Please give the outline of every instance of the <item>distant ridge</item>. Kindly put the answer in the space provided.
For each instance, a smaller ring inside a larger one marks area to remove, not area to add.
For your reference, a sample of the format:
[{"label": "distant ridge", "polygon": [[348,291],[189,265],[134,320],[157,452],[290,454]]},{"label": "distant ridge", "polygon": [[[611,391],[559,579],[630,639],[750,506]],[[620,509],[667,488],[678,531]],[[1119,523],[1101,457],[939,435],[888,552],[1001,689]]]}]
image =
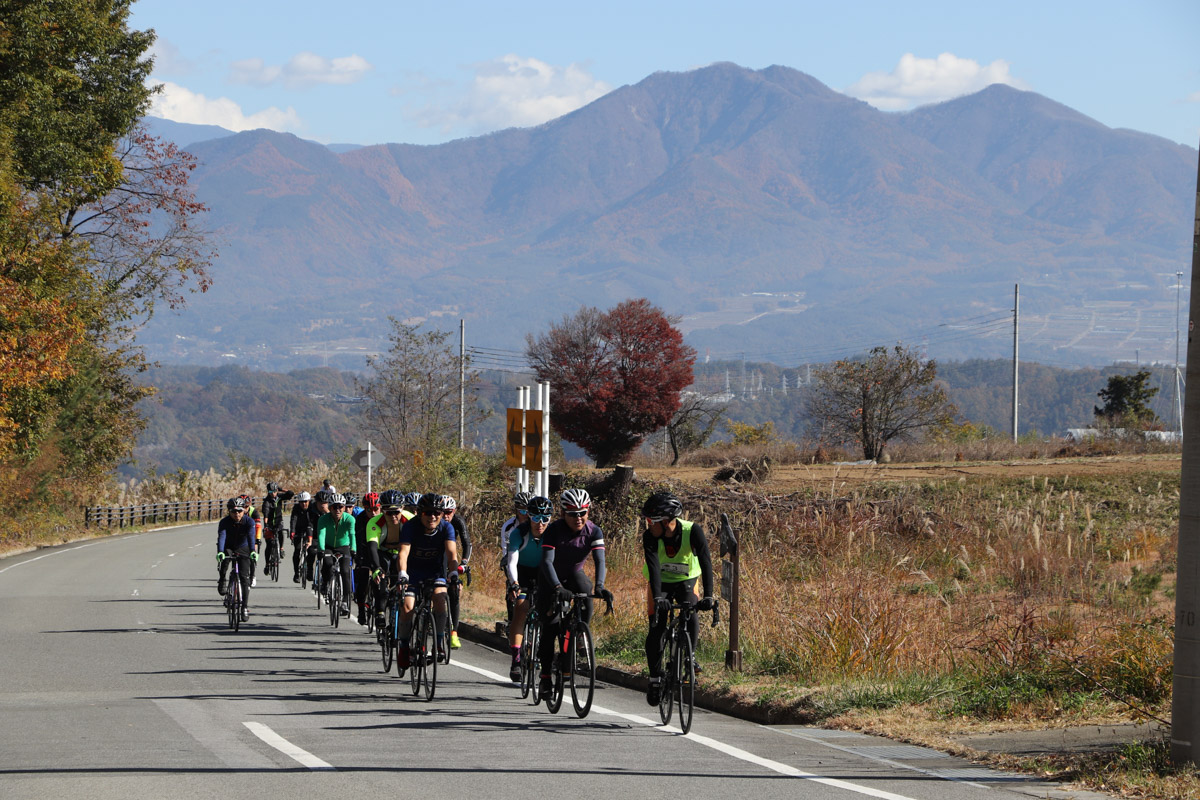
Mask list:
[{"label": "distant ridge", "polygon": [[[193,300],[185,316],[154,321],[144,334],[165,358],[202,358],[206,347],[258,347],[269,359],[330,346],[330,340],[380,341],[389,315],[449,326],[463,316],[473,334],[501,348],[520,349],[524,336],[584,304],[606,306],[630,296],[645,296],[681,317],[691,343],[723,352],[778,353],[805,361],[863,342],[887,343],[922,325],[1010,308],[1013,283],[1028,284],[1022,308],[1034,315],[1076,306],[1085,318],[1098,303],[1141,318],[1173,306],[1173,273],[1189,262],[1196,151],[1151,135],[1107,127],[1046,97],[1002,86],[906,113],[886,113],[834,91],[809,75],[779,65],[755,71],[724,63],[684,73],[659,72],[546,124],[428,146],[385,144],[340,151],[262,129],[193,143],[202,164],[194,180],[223,242],[213,291]],[[1105,340],[1093,319],[1092,332],[1045,328],[1047,353],[1070,344],[1072,357],[1146,354],[1163,343],[1136,333]],[[258,297],[252,318],[213,332],[235,286]],[[995,355],[997,341],[960,339],[952,356]],[[195,338],[185,353],[170,338],[179,329]],[[297,287],[311,309],[296,313]]]}]

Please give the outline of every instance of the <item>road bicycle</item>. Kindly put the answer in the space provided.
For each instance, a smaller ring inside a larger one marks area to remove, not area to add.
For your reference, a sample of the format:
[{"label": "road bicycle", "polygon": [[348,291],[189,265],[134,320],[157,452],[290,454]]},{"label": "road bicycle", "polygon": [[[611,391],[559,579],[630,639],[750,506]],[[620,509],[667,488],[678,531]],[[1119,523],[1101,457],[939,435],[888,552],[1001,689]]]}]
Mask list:
[{"label": "road bicycle", "polygon": [[427,701],[432,700],[436,690],[437,666],[449,651],[444,642],[444,633],[439,626],[433,607],[433,596],[437,584],[435,579],[424,581],[419,585],[416,604],[414,608],[409,646],[410,650],[410,683],[413,695],[418,695],[423,691]]},{"label": "road bicycle", "polygon": [[400,605],[397,587],[390,584],[385,590],[386,598],[383,605],[384,621],[375,630],[377,642],[380,646],[384,672],[388,673],[391,668],[397,645]]},{"label": "road bicycle", "polygon": [[[559,598],[558,618],[562,621],[556,637],[553,662],[550,666],[551,690],[544,696],[550,713],[557,713],[564,697],[566,684],[569,683],[572,702],[577,717],[584,718],[590,712],[595,688],[595,654],[590,626],[583,618],[583,601],[589,597],[588,593],[574,593],[570,600]],[[596,594],[589,596],[605,599],[606,605],[605,615],[611,615],[613,610],[611,594],[601,595]]]},{"label": "road bicycle", "polygon": [[[692,616],[698,613],[694,605],[690,604],[681,605],[673,599],[667,613],[667,622],[661,641],[660,652],[666,660],[666,668],[662,671],[663,681],[659,704],[660,717],[664,725],[669,724],[675,707],[679,710],[679,724],[684,735],[690,731],[694,712],[695,664],[692,640],[689,634]],[[711,625],[716,626],[719,621],[719,607],[714,605]]]},{"label": "road bicycle", "polygon": [[540,703],[539,678],[541,669],[539,653],[539,647],[541,631],[541,620],[537,613],[536,606],[535,590],[529,590],[526,597],[528,609],[523,629],[523,636],[520,651],[520,690],[522,699],[528,698],[532,693],[532,701],[535,706]]},{"label": "road bicycle", "polygon": [[[340,565],[347,556],[336,551],[330,551],[331,559],[327,592],[327,602],[330,620],[330,624],[334,627],[338,627],[342,613],[343,593],[343,584]],[[348,603],[348,597],[344,600]]]},{"label": "road bicycle", "polygon": [[278,583],[279,577],[280,551],[278,536],[276,532],[270,529],[266,529],[265,534],[266,541],[265,568],[265,575],[273,581]]},{"label": "road bicycle", "polygon": [[231,551],[226,551],[226,558],[233,561],[227,574],[228,580],[227,588],[224,599],[224,604],[227,611],[229,627],[235,632],[239,631],[243,615],[246,611],[246,603],[243,592],[239,559],[237,555]]}]

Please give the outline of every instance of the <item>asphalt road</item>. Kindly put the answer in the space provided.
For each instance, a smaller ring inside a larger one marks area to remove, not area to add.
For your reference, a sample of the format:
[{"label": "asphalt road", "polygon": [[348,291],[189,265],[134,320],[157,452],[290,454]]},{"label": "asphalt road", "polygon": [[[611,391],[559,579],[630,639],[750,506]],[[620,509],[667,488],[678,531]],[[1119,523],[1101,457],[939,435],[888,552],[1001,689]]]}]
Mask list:
[{"label": "asphalt road", "polygon": [[440,669],[437,695],[431,703],[410,695],[408,682],[383,674],[372,635],[346,620],[335,630],[288,574],[278,585],[262,579],[250,595],[251,617],[239,633],[230,632],[216,587],[215,523],[79,543],[0,560],[0,798],[259,798],[417,796],[423,792],[470,800],[547,796],[582,798],[795,798],[947,800],[1059,795],[1053,787],[977,767],[932,751],[852,733],[762,726],[698,710],[691,735],[658,725],[657,714],[637,692],[600,684],[590,717],[576,720],[567,701],[557,716],[522,699],[507,678],[507,656],[466,641],[450,666]]}]

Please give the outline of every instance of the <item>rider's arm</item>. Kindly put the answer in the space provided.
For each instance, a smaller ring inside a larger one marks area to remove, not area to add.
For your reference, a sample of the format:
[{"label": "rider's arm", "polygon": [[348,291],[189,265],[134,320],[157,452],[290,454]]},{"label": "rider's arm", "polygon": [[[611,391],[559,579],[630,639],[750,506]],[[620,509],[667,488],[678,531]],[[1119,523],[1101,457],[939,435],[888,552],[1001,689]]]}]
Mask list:
[{"label": "rider's arm", "polygon": [[461,554],[461,562],[465,564],[469,562],[472,554],[472,546],[470,536],[464,524],[461,530],[456,532],[457,547]]},{"label": "rider's arm", "polygon": [[[515,537],[510,534],[504,565],[505,572],[509,583],[514,584],[518,583],[518,578],[517,565],[520,554],[520,537]],[[513,547],[515,543],[518,547]]]},{"label": "rider's arm", "polygon": [[459,562],[458,561],[456,540],[452,539],[447,539],[445,546],[448,562],[448,572],[452,574],[457,572]]},{"label": "rider's arm", "polygon": [[661,571],[658,557],[659,539],[651,535],[648,530],[643,533],[642,539],[644,559],[648,575],[648,583],[652,597],[659,597],[662,593]]},{"label": "rider's arm", "polygon": [[595,589],[597,592],[604,588],[606,576],[606,570],[605,549],[602,543],[601,545],[592,549],[591,553],[595,566],[595,573],[596,577],[595,584]]},{"label": "rider's arm", "polygon": [[714,585],[713,571],[710,553],[702,527],[698,524],[693,524],[690,535],[690,542],[693,553],[698,559],[701,570],[701,578],[704,597],[712,597]]},{"label": "rider's arm", "polygon": [[398,552],[397,560],[398,562],[398,570],[401,572],[407,572],[407,561],[411,545],[407,543],[401,543]]},{"label": "rider's arm", "polygon": [[545,544],[543,536],[543,557],[541,565],[542,576],[548,581],[549,585],[556,588],[561,585],[561,581],[558,576],[554,567],[555,550],[554,546]]},{"label": "rider's arm", "polygon": [[218,525],[217,548],[218,553],[224,552],[225,548],[226,534],[226,527],[223,518]]}]

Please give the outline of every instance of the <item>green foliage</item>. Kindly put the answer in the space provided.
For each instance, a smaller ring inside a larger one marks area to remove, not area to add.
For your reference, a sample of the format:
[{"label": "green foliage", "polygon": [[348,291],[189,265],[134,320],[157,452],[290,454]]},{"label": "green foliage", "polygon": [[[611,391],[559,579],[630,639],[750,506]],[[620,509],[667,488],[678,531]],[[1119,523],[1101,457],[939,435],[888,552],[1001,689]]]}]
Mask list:
[{"label": "green foliage", "polygon": [[1158,417],[1148,406],[1150,399],[1158,393],[1158,387],[1146,386],[1152,374],[1147,370],[1142,370],[1132,375],[1115,375],[1108,378],[1106,387],[1098,392],[1098,396],[1104,401],[1103,407],[1094,407],[1094,415],[1102,421],[1113,426],[1119,426],[1145,428],[1158,422]]}]

